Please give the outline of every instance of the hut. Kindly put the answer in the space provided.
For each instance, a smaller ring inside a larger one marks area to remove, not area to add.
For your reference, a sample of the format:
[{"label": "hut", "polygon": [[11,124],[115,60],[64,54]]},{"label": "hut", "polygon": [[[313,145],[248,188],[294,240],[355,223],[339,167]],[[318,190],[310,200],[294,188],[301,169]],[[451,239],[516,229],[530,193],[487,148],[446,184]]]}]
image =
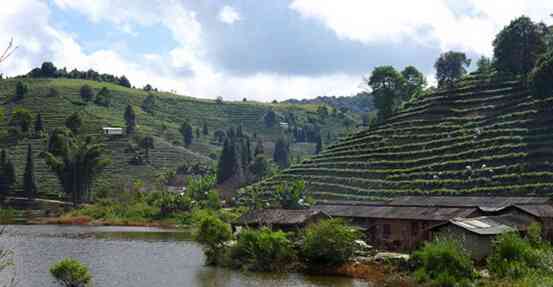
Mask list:
[{"label": "hut", "polygon": [[104,135],[113,136],[119,135],[123,135],[123,128],[109,127],[103,127],[102,130]]},{"label": "hut", "polygon": [[265,226],[275,230],[291,231],[306,227],[321,220],[330,218],[327,214],[319,210],[309,209],[299,209],[295,210],[289,209],[256,209],[243,214],[233,225],[234,228],[239,227],[248,227],[257,228]]}]

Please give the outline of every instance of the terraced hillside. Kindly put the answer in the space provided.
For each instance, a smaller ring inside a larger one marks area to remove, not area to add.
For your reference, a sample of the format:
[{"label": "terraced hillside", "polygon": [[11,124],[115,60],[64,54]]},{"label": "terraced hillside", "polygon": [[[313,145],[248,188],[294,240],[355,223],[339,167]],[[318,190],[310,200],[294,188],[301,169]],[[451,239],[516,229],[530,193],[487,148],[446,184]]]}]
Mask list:
[{"label": "terraced hillside", "polygon": [[520,81],[491,79],[472,75],[462,80],[453,88],[436,91],[426,97],[411,103],[403,110],[380,125],[346,137],[324,150],[321,154],[292,167],[280,175],[261,184],[263,189],[272,190],[277,183],[294,180],[305,180],[308,188],[317,198],[349,200],[366,200],[377,197],[412,194],[544,194],[553,194],[553,96],[546,99],[538,99],[532,96]]},{"label": "terraced hillside", "polygon": [[[271,143],[284,132],[277,124],[274,128],[265,128],[263,117],[268,110],[272,109],[279,115],[293,113],[298,122],[306,122],[308,117],[316,115],[316,106],[301,106],[274,104],[264,104],[252,102],[230,102],[218,103],[208,100],[201,100],[167,93],[147,92],[107,83],[80,80],[58,79],[20,79],[29,86],[29,92],[23,99],[15,102],[11,100],[15,93],[16,79],[0,80],[0,102],[8,120],[15,107],[23,107],[29,109],[34,117],[40,112],[46,129],[50,131],[54,128],[64,126],[65,119],[74,112],[79,112],[83,118],[83,133],[96,136],[105,143],[112,159],[112,163],[107,169],[98,184],[103,185],[123,184],[138,178],[147,180],[152,178],[164,169],[172,169],[185,163],[190,164],[196,162],[212,164],[210,157],[218,153],[221,147],[214,141],[213,132],[219,129],[223,130],[241,125],[244,131],[251,134],[256,133],[258,137],[267,142],[266,153],[270,155]],[[28,142],[32,145],[35,156],[35,170],[41,196],[52,198],[59,197],[59,184],[54,175],[38,155],[45,150],[47,138],[29,137],[10,142],[0,148],[6,148],[10,157],[15,163],[18,182],[16,192],[20,190]],[[136,113],[138,128],[141,134],[153,135],[155,140],[155,148],[150,151],[151,164],[145,165],[133,165],[129,164],[133,154],[126,151],[130,139],[125,136],[112,138],[101,135],[102,126],[124,127],[124,111],[128,103],[132,105]],[[97,92],[103,87],[107,87],[112,95],[111,105],[107,108],[93,103],[84,103],[80,97],[79,90],[83,84],[89,85]],[[178,130],[184,120],[189,121],[195,130],[202,127],[205,121],[209,129],[209,135],[196,138],[193,144],[187,148],[182,147],[182,137]],[[321,123],[322,131],[337,135],[345,128],[333,118]],[[145,113],[141,108],[143,101],[150,93],[156,98],[153,113]],[[315,144],[309,144],[308,148],[303,144],[291,148],[298,154],[311,154]],[[58,91],[57,95],[52,96],[50,92],[52,88]],[[1,129],[7,129],[6,120]]]}]

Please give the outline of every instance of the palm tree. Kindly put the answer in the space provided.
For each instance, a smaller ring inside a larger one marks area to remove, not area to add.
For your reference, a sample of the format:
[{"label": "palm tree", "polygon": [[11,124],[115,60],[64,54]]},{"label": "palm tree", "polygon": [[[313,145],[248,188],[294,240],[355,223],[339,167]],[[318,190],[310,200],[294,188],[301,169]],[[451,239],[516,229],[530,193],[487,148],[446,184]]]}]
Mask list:
[{"label": "palm tree", "polygon": [[62,185],[63,189],[66,194],[71,194],[73,204],[77,205],[83,202],[92,200],[90,186],[97,175],[109,164],[110,160],[103,157],[105,150],[105,145],[93,142],[92,137],[80,138],[67,129],[55,129],[49,140],[48,147],[48,152],[43,153],[48,165],[56,174]]}]

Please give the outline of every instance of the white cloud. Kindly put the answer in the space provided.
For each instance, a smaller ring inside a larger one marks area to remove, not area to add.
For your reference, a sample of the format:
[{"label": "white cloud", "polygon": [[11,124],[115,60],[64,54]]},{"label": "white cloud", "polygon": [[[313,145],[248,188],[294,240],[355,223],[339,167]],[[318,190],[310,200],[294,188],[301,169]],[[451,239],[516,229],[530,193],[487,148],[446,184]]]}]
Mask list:
[{"label": "white cloud", "polygon": [[219,13],[218,18],[221,22],[228,24],[232,24],[236,22],[241,20],[240,14],[232,7],[226,5],[221,9]]},{"label": "white cloud", "polygon": [[442,0],[408,1],[401,0],[371,1],[344,0],[340,1],[326,0],[294,0],[289,7],[304,17],[318,20],[331,29],[340,37],[368,44],[375,42],[389,42],[414,41],[426,45],[432,45],[439,44],[442,50],[453,49],[461,49],[478,53],[490,55],[492,51],[491,43],[496,33],[511,20],[523,14],[529,15],[536,21],[550,21],[549,13],[553,12],[553,1],[543,0],[456,0],[454,4],[465,7],[468,11],[461,11],[449,5],[450,1]]}]

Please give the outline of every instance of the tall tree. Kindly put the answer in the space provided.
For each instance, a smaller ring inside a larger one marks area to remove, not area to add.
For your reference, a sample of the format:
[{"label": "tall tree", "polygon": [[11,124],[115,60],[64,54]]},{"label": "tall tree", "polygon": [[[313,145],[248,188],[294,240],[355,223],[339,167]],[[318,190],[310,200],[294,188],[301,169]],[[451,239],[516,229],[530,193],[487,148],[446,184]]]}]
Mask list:
[{"label": "tall tree", "polygon": [[27,159],[23,178],[24,188],[24,193],[27,198],[31,200],[35,199],[38,192],[35,179],[34,172],[34,165],[32,152],[32,148],[31,144],[28,144]]},{"label": "tall tree", "polygon": [[316,145],[315,154],[319,154],[322,150],[322,139],[320,135],[317,136]]},{"label": "tall tree", "polygon": [[142,106],[142,110],[145,112],[152,114],[154,113],[154,109],[156,100],[155,96],[151,94],[149,94],[143,101]]},{"label": "tall tree", "polygon": [[467,73],[466,67],[470,66],[471,60],[465,55],[467,54],[460,52],[450,51],[441,54],[434,65],[436,72],[436,78],[440,87],[453,84],[453,82],[459,79]]},{"label": "tall tree", "polygon": [[94,92],[92,88],[88,85],[84,84],[86,85],[81,86],[80,91],[80,97],[86,102],[92,101],[94,97]]},{"label": "tall tree", "polygon": [[258,139],[256,145],[254,152],[254,156],[257,157],[259,155],[263,155],[264,153],[264,148],[263,141],[260,139]]},{"label": "tall tree", "polygon": [[533,68],[538,58],[545,50],[545,42],[544,38],[547,28],[542,24],[535,24],[529,17],[523,16],[514,20],[499,33],[493,42],[495,65],[498,71],[517,75],[520,74],[527,75]]},{"label": "tall tree", "polygon": [[66,120],[65,122],[65,126],[69,129],[75,134],[79,134],[81,130],[82,123],[82,119],[79,113],[77,112],[75,112],[69,116]]},{"label": "tall tree", "polygon": [[31,127],[32,121],[32,116],[31,111],[27,109],[22,107],[15,107],[15,108],[12,113],[10,122],[9,123],[10,126],[15,128],[19,128],[22,133],[28,133]]},{"label": "tall tree", "polygon": [[537,60],[536,66],[533,70],[530,75],[530,82],[533,94],[538,97],[545,98],[553,95],[553,47],[552,47]]},{"label": "tall tree", "polygon": [[67,129],[55,129],[49,139],[47,152],[43,153],[47,164],[56,174],[60,182],[65,193],[71,196],[73,204],[78,205],[84,201],[90,201],[92,198],[90,187],[96,176],[108,165],[110,161],[104,157],[105,149],[103,144],[94,143],[92,136],[84,139],[79,138]]},{"label": "tall tree", "polygon": [[193,141],[193,129],[191,125],[187,122],[183,122],[179,130],[181,134],[183,137],[183,143],[187,146],[189,146]]},{"label": "tall tree", "polygon": [[197,127],[196,130],[196,137],[198,140],[201,136],[201,132],[199,127]]},{"label": "tall tree", "polygon": [[401,74],[395,70],[392,66],[379,66],[374,69],[370,77],[366,82],[371,87],[375,106],[378,110],[378,114],[381,119],[384,119],[390,116],[402,98],[402,88],[404,84],[404,80]]},{"label": "tall tree", "polygon": [[103,88],[98,92],[94,101],[95,103],[96,104],[100,106],[108,107],[111,105],[111,101],[112,97],[111,93],[109,89],[105,87],[101,87]]},{"label": "tall tree", "polygon": [[206,122],[204,122],[203,125],[203,135],[207,136],[209,135],[209,131],[208,126]]},{"label": "tall tree", "polygon": [[408,101],[413,97],[421,93],[425,87],[427,83],[424,74],[417,69],[413,66],[407,66],[401,73],[404,79],[405,87],[405,91],[403,94],[403,101]]},{"label": "tall tree", "polygon": [[28,92],[28,86],[24,83],[20,81],[19,80],[16,84],[15,99],[16,101],[21,100],[23,99]]},{"label": "tall tree", "polygon": [[120,79],[119,84],[122,86],[129,88],[131,88],[131,84],[129,80],[128,80],[126,76],[123,75]]},{"label": "tall tree", "polygon": [[223,148],[221,155],[219,159],[217,170],[217,182],[222,183],[231,178],[235,173],[238,168],[238,158],[236,154],[236,150],[234,145],[231,139],[227,138],[224,143]]},{"label": "tall tree", "polygon": [[149,158],[149,153],[150,149],[154,149],[154,138],[151,136],[147,136],[143,137],[140,143],[141,146],[145,151],[146,160],[149,161],[150,157]]},{"label": "tall tree", "polygon": [[477,62],[476,64],[477,66],[477,73],[484,74],[488,74],[492,72],[493,68],[492,60],[489,58],[485,56],[481,56]]},{"label": "tall tree", "polygon": [[40,136],[44,130],[44,125],[41,113],[38,113],[35,119],[35,135]]},{"label": "tall tree", "polygon": [[275,144],[273,155],[273,159],[281,168],[285,168],[289,166],[289,145],[285,138],[284,137],[280,137]]},{"label": "tall tree", "polygon": [[2,150],[0,154],[0,198],[8,194],[11,190],[15,182],[16,178],[15,172],[15,168],[12,162],[8,158],[6,151]]},{"label": "tall tree", "polygon": [[268,110],[264,116],[264,121],[265,125],[267,128],[271,128],[275,125],[277,120],[276,115],[276,113],[272,110]]},{"label": "tall tree", "polygon": [[130,104],[128,105],[127,106],[124,114],[124,118],[126,123],[126,130],[127,134],[133,134],[135,130],[136,126],[136,116],[133,108]]}]

